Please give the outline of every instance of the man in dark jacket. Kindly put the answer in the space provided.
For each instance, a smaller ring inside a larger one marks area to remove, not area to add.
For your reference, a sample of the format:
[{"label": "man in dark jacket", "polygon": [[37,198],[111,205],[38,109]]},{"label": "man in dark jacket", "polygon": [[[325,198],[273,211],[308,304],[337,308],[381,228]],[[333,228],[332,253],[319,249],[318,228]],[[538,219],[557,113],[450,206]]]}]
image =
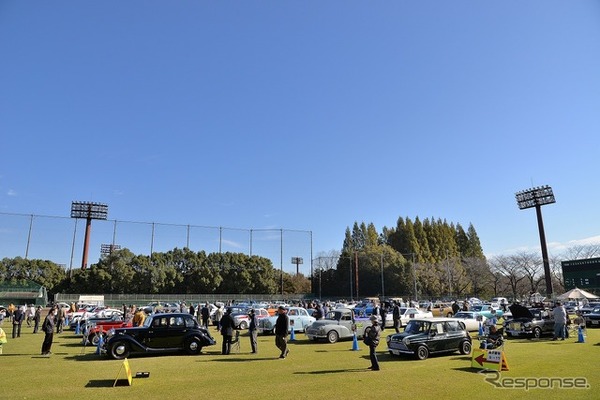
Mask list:
[{"label": "man in dark jacket", "polygon": [[397,334],[398,333],[400,332],[401,322],[400,307],[398,303],[399,302],[394,302],[393,311],[393,326]]},{"label": "man in dark jacket", "polygon": [[258,322],[255,313],[254,309],[250,309],[249,314],[249,319],[250,319],[248,331],[249,333],[252,353],[257,353],[257,328]]},{"label": "man in dark jacket", "polygon": [[275,330],[275,343],[278,349],[280,349],[281,353],[279,357],[283,359],[287,357],[289,350],[287,346],[287,339],[289,327],[289,318],[286,312],[286,309],[282,306],[278,306],[278,317],[276,321]]},{"label": "man in dark jacket", "polygon": [[230,354],[232,339],[234,332],[235,327],[233,318],[231,315],[231,310],[232,309],[228,308],[225,313],[220,322],[221,329],[221,333],[223,337],[222,350],[222,354],[226,355]]},{"label": "man in dark jacket", "polygon": [[37,333],[39,328],[39,326],[41,319],[42,307],[40,306],[38,306],[35,311],[33,321],[34,319],[34,326],[33,333]]},{"label": "man in dark jacket", "polygon": [[200,311],[202,324],[205,328],[208,328],[208,323],[210,315],[209,306],[209,305],[207,302],[201,309]]},{"label": "man in dark jacket", "polygon": [[12,338],[20,337],[21,331],[21,326],[25,316],[24,306],[22,307],[17,307],[14,312],[13,317],[12,324],[13,322]]},{"label": "man in dark jacket", "polygon": [[46,317],[42,326],[42,330],[45,334],[44,340],[42,345],[41,352],[42,355],[49,355],[51,354],[50,350],[52,345],[54,331],[56,319],[58,311],[55,309],[51,309]]}]

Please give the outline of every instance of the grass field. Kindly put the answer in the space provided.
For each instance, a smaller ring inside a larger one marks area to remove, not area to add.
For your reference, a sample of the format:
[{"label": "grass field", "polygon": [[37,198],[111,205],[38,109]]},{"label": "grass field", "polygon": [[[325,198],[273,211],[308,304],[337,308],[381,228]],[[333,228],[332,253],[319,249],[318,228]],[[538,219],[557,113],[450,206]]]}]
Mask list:
[{"label": "grass field", "polygon": [[502,383],[515,385],[518,379],[531,378],[528,384],[548,385],[548,381],[532,378],[585,378],[589,389],[503,389],[494,387],[478,369],[471,368],[471,357],[457,353],[446,356],[434,356],[424,361],[393,357],[385,353],[385,342],[379,346],[380,372],[366,370],[370,363],[366,346],[359,342],[360,351],[352,351],[352,340],[331,344],[309,342],[303,334],[296,334],[296,340],[290,343],[290,356],[286,359],[278,359],[273,336],[259,336],[259,353],[251,355],[248,338],[242,334],[240,349],[227,356],[220,355],[220,336],[216,336],[219,344],[204,349],[200,356],[174,355],[131,357],[129,361],[133,374],[143,371],[150,372],[149,378],[134,378],[132,386],[111,387],[123,363],[95,355],[95,347],[82,347],[81,340],[71,330],[55,336],[51,357],[40,356],[43,333],[32,334],[30,328],[24,328],[21,338],[11,339],[11,326],[6,320],[2,327],[9,338],[0,357],[0,367],[3,383],[0,393],[0,399],[199,399],[223,399],[242,398],[265,399],[405,399],[517,399],[524,398],[565,399],[600,399],[600,329],[588,329],[586,343],[576,343],[576,337],[564,341],[509,339],[504,349],[510,371],[501,372]]}]

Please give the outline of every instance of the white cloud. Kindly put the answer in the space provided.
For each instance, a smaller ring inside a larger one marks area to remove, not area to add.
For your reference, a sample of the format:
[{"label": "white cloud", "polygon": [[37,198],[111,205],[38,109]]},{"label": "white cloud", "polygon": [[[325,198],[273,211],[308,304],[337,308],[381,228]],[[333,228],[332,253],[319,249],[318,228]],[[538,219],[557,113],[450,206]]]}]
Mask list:
[{"label": "white cloud", "polygon": [[15,190],[11,189],[9,189],[7,193],[8,196],[17,196],[17,192]]},{"label": "white cloud", "polygon": [[[550,254],[557,255],[573,247],[579,246],[594,245],[600,244],[600,235],[586,238],[572,240],[564,242],[551,242],[547,243],[547,247]],[[541,248],[539,244],[532,246],[523,246],[505,250],[498,253],[490,254],[486,254],[486,257],[491,257],[499,255],[507,255],[525,252],[541,252]]]}]

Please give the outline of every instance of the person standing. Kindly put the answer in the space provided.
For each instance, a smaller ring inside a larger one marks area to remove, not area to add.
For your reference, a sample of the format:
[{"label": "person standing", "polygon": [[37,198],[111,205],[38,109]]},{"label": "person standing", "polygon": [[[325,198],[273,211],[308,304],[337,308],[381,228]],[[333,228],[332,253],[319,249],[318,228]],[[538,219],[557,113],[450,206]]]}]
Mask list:
[{"label": "person standing", "polygon": [[289,353],[289,350],[287,344],[287,339],[289,327],[289,318],[286,312],[285,307],[279,305],[278,310],[278,317],[276,321],[275,328],[275,342],[276,346],[281,352],[279,358],[285,359]]},{"label": "person standing", "polygon": [[42,344],[41,353],[43,355],[47,355],[51,354],[51,349],[53,338],[55,323],[58,311],[55,309],[50,309],[42,325],[42,330],[45,334],[44,340]]},{"label": "person standing", "polygon": [[559,340],[557,339],[564,340],[565,338],[565,331],[567,316],[566,310],[565,309],[561,302],[556,302],[553,312],[555,322],[554,331],[554,335],[553,340]]},{"label": "person standing", "polygon": [[258,333],[257,328],[258,322],[255,313],[254,309],[250,309],[249,314],[249,320],[250,318],[248,330],[250,338],[251,350],[252,353],[257,353],[257,337]]},{"label": "person standing", "polygon": [[376,353],[376,347],[378,346],[381,334],[381,329],[378,324],[378,320],[377,316],[373,314],[370,318],[372,325],[366,333],[367,337],[366,339],[366,343],[369,347],[369,350],[371,365],[368,369],[375,371],[380,370]]},{"label": "person standing", "polygon": [[400,307],[397,301],[394,304],[392,312],[393,316],[393,326],[396,332],[397,333],[401,332],[400,331],[401,324]]},{"label": "person standing", "polygon": [[138,327],[143,325],[146,317],[146,315],[142,307],[141,307],[136,310],[132,320],[132,324],[134,327]]},{"label": "person standing", "polygon": [[63,328],[65,317],[65,309],[61,306],[59,305],[58,307],[56,319],[55,323],[56,325],[56,333],[61,333],[63,332]]},{"label": "person standing", "polygon": [[234,331],[235,326],[233,318],[231,315],[231,310],[232,309],[228,308],[222,318],[220,322],[221,329],[221,333],[223,337],[222,350],[222,355],[229,355],[230,353]]},{"label": "person standing", "polygon": [[209,304],[207,303],[205,303],[201,309],[200,311],[202,324],[204,327],[208,329],[209,317],[210,317]]},{"label": "person standing", "polygon": [[12,338],[20,337],[21,331],[21,326],[23,321],[25,317],[25,307],[23,306],[21,307],[16,307],[16,308],[13,315],[13,319],[12,321],[13,325]]},{"label": "person standing", "polygon": [[382,303],[380,308],[381,326],[381,327],[382,332],[385,328],[387,316],[387,305],[384,303]]},{"label": "person standing", "polygon": [[33,333],[37,333],[38,331],[41,318],[42,307],[40,306],[38,306],[35,311],[33,321],[34,319],[34,326]]},{"label": "person standing", "polygon": [[223,317],[223,307],[222,305],[218,305],[216,310],[215,313],[215,319],[217,327],[218,328],[216,328],[219,332],[221,328],[220,322]]}]

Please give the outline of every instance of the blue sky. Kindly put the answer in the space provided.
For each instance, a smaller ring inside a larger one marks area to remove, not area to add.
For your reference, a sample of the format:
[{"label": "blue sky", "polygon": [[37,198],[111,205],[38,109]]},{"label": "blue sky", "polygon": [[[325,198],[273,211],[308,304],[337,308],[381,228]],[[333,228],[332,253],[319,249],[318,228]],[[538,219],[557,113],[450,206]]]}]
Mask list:
[{"label": "blue sky", "polygon": [[[308,262],[306,231],[312,232],[313,255],[342,247],[345,229],[355,222],[373,222],[380,232],[383,226],[395,226],[398,217],[440,218],[467,226],[473,222],[487,255],[510,253],[521,249],[540,250],[535,211],[519,211],[513,194],[533,186],[552,185],[557,202],[542,209],[551,253],[575,243],[600,242],[600,217],[597,155],[600,145],[600,3],[596,1],[314,1],[141,1],[120,2],[40,1],[4,1],[0,3],[0,214],[0,257],[22,256],[29,221],[10,214],[34,214],[69,217],[71,201],[94,201],[109,204],[109,219],[232,228],[227,241],[233,248],[247,246],[244,230],[268,230],[277,242],[278,229],[298,231],[301,250],[286,242],[284,260],[301,253]],[[50,241],[52,234],[38,228],[34,256],[63,262],[70,249],[72,226],[68,224],[66,239]],[[52,255],[61,246],[62,256]]]}]

